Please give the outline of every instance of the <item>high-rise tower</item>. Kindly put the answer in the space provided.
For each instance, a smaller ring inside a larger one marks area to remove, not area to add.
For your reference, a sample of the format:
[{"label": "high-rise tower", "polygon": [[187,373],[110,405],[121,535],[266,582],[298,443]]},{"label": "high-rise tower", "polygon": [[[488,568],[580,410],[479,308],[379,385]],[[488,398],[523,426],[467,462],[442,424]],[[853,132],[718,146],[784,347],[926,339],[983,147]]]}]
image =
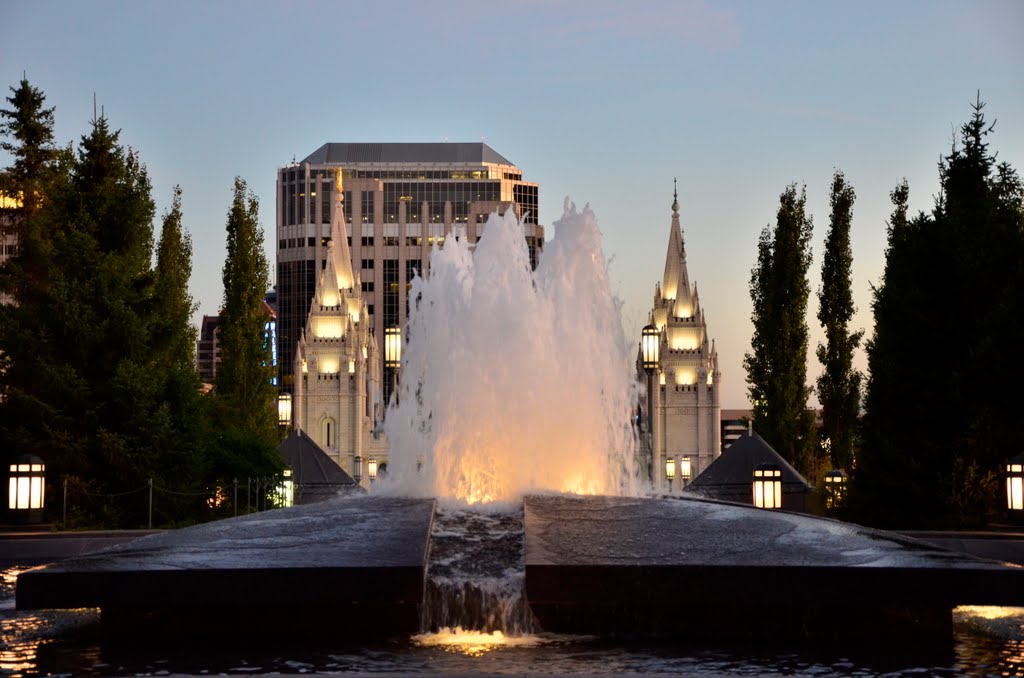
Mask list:
[{"label": "high-rise tower", "polygon": [[[303,331],[319,273],[326,265],[337,170],[343,170],[346,211],[340,234],[344,234],[376,340],[382,346],[385,326],[405,326],[409,308],[407,296],[414,274],[427,275],[431,246],[442,244],[448,233],[461,229],[472,244],[478,241],[489,213],[514,206],[520,217],[534,267],[544,242],[544,230],[538,221],[538,184],[523,181],[521,169],[483,143],[327,143],[300,162],[278,169],[277,194],[277,235],[278,349],[280,384],[284,391],[293,391],[293,369],[296,344]],[[386,398],[390,383],[383,385]]]},{"label": "high-rise tower", "polygon": [[656,286],[651,321],[659,330],[660,366],[654,377],[657,381],[653,390],[651,458],[655,487],[666,487],[666,459],[674,459],[676,476],[681,479],[681,485],[700,474],[720,453],[720,374],[714,342],[709,342],[704,313],[699,301],[697,286],[689,282],[685,249],[680,222],[678,197],[675,191],[667,254],[663,278]]}]

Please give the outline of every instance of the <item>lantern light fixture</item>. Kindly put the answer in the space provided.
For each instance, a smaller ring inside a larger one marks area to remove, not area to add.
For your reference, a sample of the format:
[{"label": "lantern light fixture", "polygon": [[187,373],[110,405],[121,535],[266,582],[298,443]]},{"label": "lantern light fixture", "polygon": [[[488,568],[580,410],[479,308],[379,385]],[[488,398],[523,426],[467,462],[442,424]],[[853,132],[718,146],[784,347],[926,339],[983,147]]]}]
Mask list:
[{"label": "lantern light fixture", "polygon": [[757,464],[753,472],[753,498],[755,507],[770,509],[780,509],[782,505],[782,495],[781,470],[777,465],[769,463]]}]

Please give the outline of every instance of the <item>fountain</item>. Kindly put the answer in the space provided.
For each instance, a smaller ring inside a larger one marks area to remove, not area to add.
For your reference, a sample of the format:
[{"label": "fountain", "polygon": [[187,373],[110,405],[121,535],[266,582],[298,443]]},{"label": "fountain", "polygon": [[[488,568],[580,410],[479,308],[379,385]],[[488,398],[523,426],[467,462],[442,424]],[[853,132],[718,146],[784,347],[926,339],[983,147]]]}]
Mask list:
[{"label": "fountain", "polygon": [[[120,634],[137,631],[143,622],[162,622],[164,631],[324,633],[345,638],[417,633],[424,643],[446,643],[455,627],[472,630],[482,647],[496,638],[545,631],[733,636],[835,637],[852,633],[878,639],[895,631],[930,636],[949,634],[950,611],[955,604],[1024,604],[1024,571],[943,551],[909,539],[824,519],[693,498],[643,496],[630,413],[639,395],[633,379],[631,347],[622,334],[618,305],[610,294],[596,219],[588,208],[579,211],[568,201],[535,273],[531,271],[519,224],[513,214],[493,215],[474,251],[456,232],[432,255],[430,279],[414,281],[401,385],[385,426],[392,449],[388,477],[377,480],[372,495],[280,510],[169,532],[20,575],[17,590],[18,609],[97,607]],[[828,595],[839,584],[857,595]]]}]

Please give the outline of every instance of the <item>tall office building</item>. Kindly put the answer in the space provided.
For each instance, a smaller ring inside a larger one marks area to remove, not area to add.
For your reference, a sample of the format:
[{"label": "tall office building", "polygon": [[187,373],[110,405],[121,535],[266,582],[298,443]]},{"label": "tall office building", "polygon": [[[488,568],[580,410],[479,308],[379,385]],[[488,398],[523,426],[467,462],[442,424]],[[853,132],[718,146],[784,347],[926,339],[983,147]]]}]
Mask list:
[{"label": "tall office building", "polygon": [[[521,169],[483,143],[327,143],[301,161],[278,169],[277,218],[278,365],[282,390],[293,392],[296,343],[304,331],[320,271],[326,266],[337,172],[342,169],[347,243],[373,333],[382,346],[385,326],[404,326],[409,312],[408,291],[415,273],[428,275],[431,246],[441,246],[449,233],[461,234],[475,244],[490,213],[514,207],[521,219],[532,262],[535,267],[544,242],[544,230],[538,220],[538,184],[524,181]],[[392,381],[384,379],[385,399]]]}]

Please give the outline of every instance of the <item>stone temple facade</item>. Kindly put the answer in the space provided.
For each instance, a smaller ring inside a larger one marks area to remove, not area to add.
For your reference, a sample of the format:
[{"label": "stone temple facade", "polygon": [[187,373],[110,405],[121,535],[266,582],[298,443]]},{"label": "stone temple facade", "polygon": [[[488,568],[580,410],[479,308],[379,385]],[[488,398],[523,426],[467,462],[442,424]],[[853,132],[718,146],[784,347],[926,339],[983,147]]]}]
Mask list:
[{"label": "stone temple facade", "polygon": [[674,459],[676,488],[684,487],[688,481],[696,477],[721,454],[719,364],[714,342],[709,340],[704,313],[700,303],[696,284],[691,285],[688,275],[685,249],[680,222],[678,197],[676,193],[672,206],[672,217],[663,279],[656,287],[650,320],[659,330],[660,366],[653,376],[651,439],[651,473],[655,488],[667,489],[666,459]]},{"label": "stone temple facade", "polygon": [[388,444],[376,431],[376,423],[382,418],[383,410],[380,394],[380,358],[366,303],[362,296],[359,276],[354,272],[345,234],[344,194],[339,170],[326,260],[318,278],[305,328],[296,346],[292,426],[304,433],[344,470],[366,488],[376,475],[387,471]]}]

